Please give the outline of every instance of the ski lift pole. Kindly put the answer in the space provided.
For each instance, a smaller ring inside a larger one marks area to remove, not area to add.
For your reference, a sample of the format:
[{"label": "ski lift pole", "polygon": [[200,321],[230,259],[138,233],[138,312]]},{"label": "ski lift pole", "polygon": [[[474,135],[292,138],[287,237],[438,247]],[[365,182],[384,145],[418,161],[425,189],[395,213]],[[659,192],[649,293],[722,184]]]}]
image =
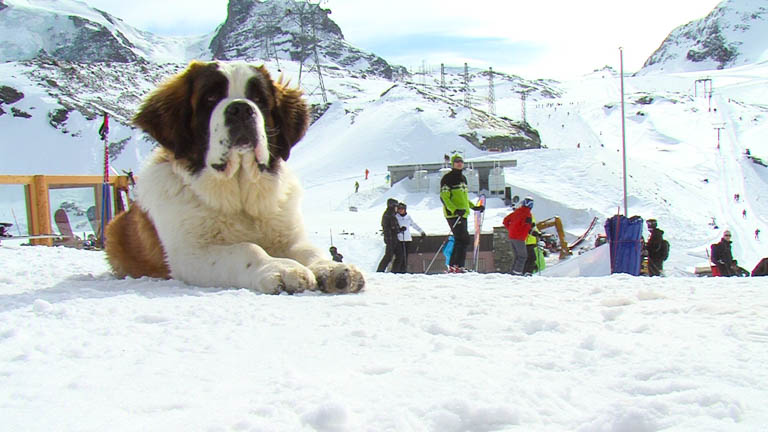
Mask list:
[{"label": "ski lift pole", "polygon": [[109,182],[109,148],[108,144],[109,122],[109,118],[108,113],[104,112],[103,122],[99,130],[100,137],[104,144],[104,174],[102,186],[101,224],[101,231],[99,238],[100,247],[103,249],[105,245],[105,228],[110,218],[110,206],[111,206]]}]

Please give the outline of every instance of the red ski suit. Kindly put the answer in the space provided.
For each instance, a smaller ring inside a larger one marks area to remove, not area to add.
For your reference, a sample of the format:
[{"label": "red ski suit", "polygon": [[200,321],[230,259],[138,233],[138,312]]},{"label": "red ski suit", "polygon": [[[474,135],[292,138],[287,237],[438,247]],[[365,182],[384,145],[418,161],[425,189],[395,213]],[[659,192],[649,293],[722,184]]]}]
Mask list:
[{"label": "red ski suit", "polygon": [[521,206],[513,212],[506,216],[503,221],[503,224],[509,233],[509,238],[511,239],[524,241],[528,235],[532,227],[532,218],[531,209],[525,206]]}]

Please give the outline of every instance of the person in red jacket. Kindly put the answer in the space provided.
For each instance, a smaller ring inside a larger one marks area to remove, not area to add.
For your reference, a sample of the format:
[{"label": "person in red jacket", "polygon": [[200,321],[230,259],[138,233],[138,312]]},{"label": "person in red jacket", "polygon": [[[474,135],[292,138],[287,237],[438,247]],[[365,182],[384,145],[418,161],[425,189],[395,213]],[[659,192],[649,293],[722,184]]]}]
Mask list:
[{"label": "person in red jacket", "polygon": [[511,244],[515,256],[511,271],[512,275],[523,275],[524,268],[527,257],[527,252],[525,240],[533,227],[532,216],[531,212],[534,202],[532,198],[526,197],[518,208],[504,218],[503,224],[508,231]]}]

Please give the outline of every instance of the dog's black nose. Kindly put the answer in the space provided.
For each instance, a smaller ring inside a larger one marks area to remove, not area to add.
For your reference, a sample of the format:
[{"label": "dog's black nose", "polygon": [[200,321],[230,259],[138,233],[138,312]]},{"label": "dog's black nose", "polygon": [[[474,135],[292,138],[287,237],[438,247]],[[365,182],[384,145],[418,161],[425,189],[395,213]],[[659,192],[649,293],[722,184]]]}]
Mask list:
[{"label": "dog's black nose", "polygon": [[254,113],[253,108],[248,104],[244,102],[232,102],[225,110],[225,116],[230,118],[243,120],[251,117]]}]

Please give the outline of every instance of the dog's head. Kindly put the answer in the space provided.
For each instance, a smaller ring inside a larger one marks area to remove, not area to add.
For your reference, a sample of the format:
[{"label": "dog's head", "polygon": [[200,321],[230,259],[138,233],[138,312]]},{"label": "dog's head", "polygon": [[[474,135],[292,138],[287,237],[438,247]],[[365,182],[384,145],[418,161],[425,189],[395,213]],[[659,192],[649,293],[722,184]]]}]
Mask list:
[{"label": "dog's head", "polygon": [[208,170],[217,175],[231,176],[242,166],[247,169],[276,171],[280,162],[288,159],[292,147],[302,138],[308,127],[309,113],[300,90],[288,88],[281,82],[274,82],[264,67],[238,62],[192,62],[184,71],[165,82],[146,99],[133,122],[174,155],[175,159],[186,164],[194,175]]}]

